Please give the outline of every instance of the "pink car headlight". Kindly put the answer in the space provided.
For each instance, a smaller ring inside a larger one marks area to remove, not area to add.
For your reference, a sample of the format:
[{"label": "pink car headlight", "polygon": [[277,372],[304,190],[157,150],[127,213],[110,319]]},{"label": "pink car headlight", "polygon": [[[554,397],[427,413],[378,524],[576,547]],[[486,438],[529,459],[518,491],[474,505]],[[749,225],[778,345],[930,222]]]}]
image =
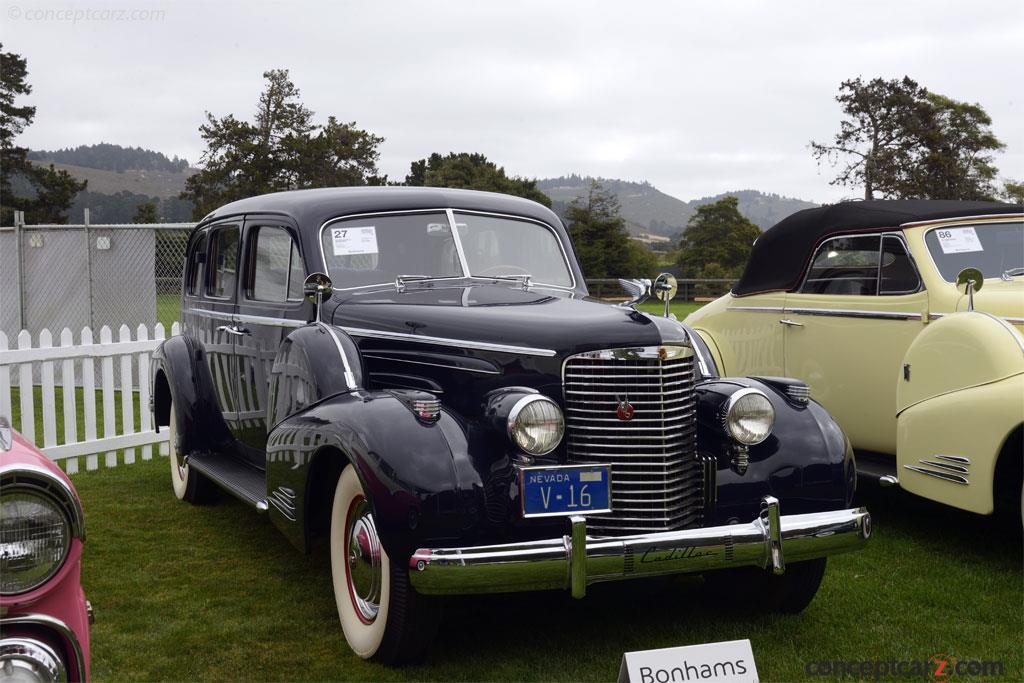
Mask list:
[{"label": "pink car headlight", "polygon": [[27,592],[41,585],[58,572],[67,557],[72,537],[71,525],[62,506],[47,492],[33,487],[5,486],[0,493],[0,594],[9,595]]}]

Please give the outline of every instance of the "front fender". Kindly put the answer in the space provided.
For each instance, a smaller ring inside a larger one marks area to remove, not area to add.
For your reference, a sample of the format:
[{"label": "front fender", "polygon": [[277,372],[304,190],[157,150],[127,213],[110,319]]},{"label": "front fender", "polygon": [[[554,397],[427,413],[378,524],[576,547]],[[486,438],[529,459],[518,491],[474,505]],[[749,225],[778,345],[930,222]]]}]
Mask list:
[{"label": "front fender", "polygon": [[[423,540],[450,541],[466,538],[466,531],[476,527],[482,512],[481,479],[469,462],[467,435],[459,418],[442,409],[438,422],[420,421],[404,402],[388,391],[356,391],[333,396],[283,421],[270,432],[267,451],[267,483],[272,521],[300,548],[307,547],[311,522],[333,496],[335,479],[324,483],[327,473],[337,473],[350,462],[355,467],[374,512],[374,517],[383,545],[392,558],[407,557]],[[281,505],[280,498],[291,499],[291,505]]]},{"label": "front fender", "polygon": [[[852,447],[836,421],[815,400],[801,406],[787,398],[781,389],[767,382],[751,378],[723,378],[697,386],[698,442],[701,453],[715,458],[715,500],[711,517],[705,524],[724,524],[749,519],[759,514],[759,501],[767,494],[779,499],[786,514],[797,514],[842,509],[851,505],[856,484],[856,473]],[[745,471],[734,462],[736,445],[721,426],[722,407],[730,395],[745,387],[760,389],[772,403],[776,417],[772,433],[765,441],[749,448],[748,463]]]},{"label": "front fender", "polygon": [[178,335],[165,340],[154,351],[151,368],[151,391],[154,423],[158,427],[169,424],[170,408],[173,401],[177,422],[178,450],[185,453],[199,449],[215,450],[231,443],[232,439],[230,432],[222,417],[214,392],[213,383],[205,358],[205,348],[200,341],[188,335]]},{"label": "front fender", "polygon": [[980,514],[990,514],[994,508],[994,477],[999,454],[1009,434],[1024,422],[1024,336],[1005,321],[984,312],[961,312],[946,316],[928,325],[914,341],[904,357],[903,371],[897,382],[897,469],[901,487],[920,496]]}]

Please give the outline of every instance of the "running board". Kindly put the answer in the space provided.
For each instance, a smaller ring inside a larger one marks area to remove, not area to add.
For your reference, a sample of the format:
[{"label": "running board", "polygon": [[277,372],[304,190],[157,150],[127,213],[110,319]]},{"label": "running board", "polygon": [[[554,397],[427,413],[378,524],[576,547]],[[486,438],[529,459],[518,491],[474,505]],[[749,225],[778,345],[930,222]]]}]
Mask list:
[{"label": "running board", "polygon": [[858,476],[863,479],[876,481],[883,487],[898,485],[898,480],[894,457],[877,454],[870,452],[857,452],[855,456]]},{"label": "running board", "polygon": [[228,456],[209,453],[194,453],[189,455],[187,465],[210,479],[220,487],[237,498],[263,512],[268,509],[266,494],[266,481],[264,472]]}]

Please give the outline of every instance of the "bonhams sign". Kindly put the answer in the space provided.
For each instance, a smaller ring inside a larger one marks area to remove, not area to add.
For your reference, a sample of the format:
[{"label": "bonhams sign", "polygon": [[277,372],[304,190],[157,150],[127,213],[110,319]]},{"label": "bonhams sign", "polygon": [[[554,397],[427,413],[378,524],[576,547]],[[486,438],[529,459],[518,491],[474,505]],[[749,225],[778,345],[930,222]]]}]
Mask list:
[{"label": "bonhams sign", "polygon": [[759,681],[749,640],[732,641],[662,649],[625,653],[620,668],[619,683],[690,683],[704,681],[712,681],[716,683],[755,683]]}]

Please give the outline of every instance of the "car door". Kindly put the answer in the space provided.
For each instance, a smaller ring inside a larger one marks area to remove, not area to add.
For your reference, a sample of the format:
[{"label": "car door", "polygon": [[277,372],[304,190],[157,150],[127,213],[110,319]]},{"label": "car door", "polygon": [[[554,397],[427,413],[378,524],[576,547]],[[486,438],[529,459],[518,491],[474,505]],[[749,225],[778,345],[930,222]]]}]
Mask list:
[{"label": "car door", "polygon": [[812,395],[833,414],[856,448],[892,454],[896,452],[896,387],[902,372],[903,355],[927,320],[927,298],[916,267],[899,233],[837,236],[822,243],[816,251],[800,289],[787,294],[783,318],[786,374],[803,380],[811,387]]},{"label": "car door", "polygon": [[240,247],[241,227],[240,221],[213,225],[210,230],[207,251],[204,294],[201,300],[202,309],[195,318],[197,335],[204,345],[206,352],[205,356],[220,411],[230,431],[237,439],[240,428],[236,395],[236,380],[233,373],[234,345],[239,333],[234,322],[238,284],[238,263]]},{"label": "car door", "polygon": [[239,438],[247,448],[248,454],[260,467],[264,465],[268,429],[274,425],[267,424],[267,399],[271,370],[279,347],[290,330],[302,325],[313,316],[311,307],[303,298],[303,282],[306,274],[294,227],[273,219],[247,218],[244,231],[243,278],[239,291],[236,324],[240,334],[235,337],[235,374],[240,421]]}]

